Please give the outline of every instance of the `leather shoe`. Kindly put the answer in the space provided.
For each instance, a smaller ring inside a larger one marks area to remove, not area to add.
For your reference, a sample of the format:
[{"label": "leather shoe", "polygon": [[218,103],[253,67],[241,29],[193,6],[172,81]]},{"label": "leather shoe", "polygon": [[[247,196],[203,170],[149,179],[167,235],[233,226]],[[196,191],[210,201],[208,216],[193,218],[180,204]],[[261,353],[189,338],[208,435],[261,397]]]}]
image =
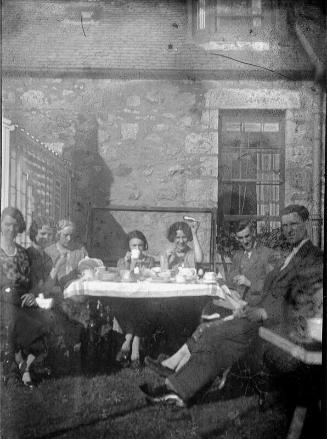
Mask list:
[{"label": "leather shoe", "polygon": [[162,403],[172,405],[179,407],[186,407],[186,404],[180,396],[176,393],[170,390],[165,386],[152,387],[146,383],[139,386],[140,390],[144,393],[147,401],[153,404]]},{"label": "leather shoe", "polygon": [[129,351],[119,350],[119,351],[116,356],[116,361],[119,363],[124,363],[129,361],[130,352]]},{"label": "leather shoe", "polygon": [[174,372],[175,371],[171,369],[162,365],[160,361],[152,359],[151,357],[147,356],[146,356],[144,360],[145,365],[148,367],[157,374],[163,377],[167,377],[173,374]]}]

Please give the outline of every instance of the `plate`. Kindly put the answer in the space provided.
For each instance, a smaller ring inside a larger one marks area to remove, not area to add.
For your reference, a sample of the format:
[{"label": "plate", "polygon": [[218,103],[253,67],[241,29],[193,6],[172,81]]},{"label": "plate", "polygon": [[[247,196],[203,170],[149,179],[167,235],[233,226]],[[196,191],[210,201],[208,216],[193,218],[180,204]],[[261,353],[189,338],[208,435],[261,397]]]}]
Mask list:
[{"label": "plate", "polygon": [[159,278],[150,278],[145,280],[149,282],[160,283],[167,283],[171,282],[171,279],[169,278],[161,278],[157,277]]}]

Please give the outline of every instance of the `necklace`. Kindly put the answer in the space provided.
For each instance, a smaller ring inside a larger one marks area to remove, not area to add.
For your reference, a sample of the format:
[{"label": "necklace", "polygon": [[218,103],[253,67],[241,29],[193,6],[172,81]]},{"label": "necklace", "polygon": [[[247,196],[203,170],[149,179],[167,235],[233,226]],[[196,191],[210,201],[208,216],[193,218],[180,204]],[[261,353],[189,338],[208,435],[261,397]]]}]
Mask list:
[{"label": "necklace", "polygon": [[3,246],[2,244],[1,247],[1,248],[5,254],[9,257],[14,257],[16,255],[17,251],[17,247],[15,245],[14,251],[13,253],[9,253],[8,250],[6,250]]}]

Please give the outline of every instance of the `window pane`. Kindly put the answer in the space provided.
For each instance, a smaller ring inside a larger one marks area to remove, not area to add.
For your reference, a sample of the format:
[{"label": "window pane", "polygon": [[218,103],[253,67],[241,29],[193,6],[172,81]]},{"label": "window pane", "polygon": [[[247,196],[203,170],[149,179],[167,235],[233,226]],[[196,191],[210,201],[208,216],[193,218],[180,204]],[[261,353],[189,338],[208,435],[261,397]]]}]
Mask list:
[{"label": "window pane", "polygon": [[256,183],[232,183],[230,184],[223,184],[221,188],[221,194],[219,200],[219,208],[223,208],[224,214],[229,215],[257,215],[257,202]]}]

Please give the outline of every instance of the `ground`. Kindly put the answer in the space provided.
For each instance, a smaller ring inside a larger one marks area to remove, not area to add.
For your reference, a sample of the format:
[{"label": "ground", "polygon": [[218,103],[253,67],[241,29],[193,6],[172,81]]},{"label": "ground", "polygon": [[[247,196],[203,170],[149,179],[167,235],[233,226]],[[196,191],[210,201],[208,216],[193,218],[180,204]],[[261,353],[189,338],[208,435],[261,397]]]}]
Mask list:
[{"label": "ground", "polygon": [[[159,383],[160,378],[147,368],[135,370],[129,368],[119,369],[113,360],[121,341],[114,332],[109,332],[95,352],[82,353],[56,348],[55,356],[50,354],[49,359],[55,372],[51,377],[41,382],[32,390],[21,387],[10,388],[1,383],[1,424],[0,437],[4,439],[46,438],[73,439],[111,438],[120,439],[166,439],[170,438],[185,439],[212,439],[216,438],[233,439],[276,439],[286,437],[292,413],[293,404],[289,385],[286,392],[284,386],[270,380],[266,376],[249,374],[244,364],[235,366],[229,374],[224,389],[218,390],[218,380],[188,408],[169,407],[162,405],[148,405],[138,386],[144,382]],[[317,420],[313,420],[306,429],[309,433],[300,437],[302,439],[323,437],[318,435],[312,436],[312,426]],[[264,391],[265,398],[263,406],[259,405],[258,393],[254,391],[255,385]]]},{"label": "ground", "polygon": [[214,398],[207,395],[202,401],[187,409],[148,405],[137,386],[147,380],[154,381],[158,379],[149,369],[138,371],[125,369],[109,375],[80,376],[51,379],[42,383],[34,390],[4,388],[1,394],[2,423],[1,427],[3,438],[11,439],[24,438],[98,438],[154,438],[158,439],[179,438],[223,438],[274,439],[285,435],[288,419],[285,407],[274,393],[270,393],[263,411],[259,410],[257,397],[253,395],[245,395],[230,399],[224,391],[217,397],[217,390],[213,388]]}]

